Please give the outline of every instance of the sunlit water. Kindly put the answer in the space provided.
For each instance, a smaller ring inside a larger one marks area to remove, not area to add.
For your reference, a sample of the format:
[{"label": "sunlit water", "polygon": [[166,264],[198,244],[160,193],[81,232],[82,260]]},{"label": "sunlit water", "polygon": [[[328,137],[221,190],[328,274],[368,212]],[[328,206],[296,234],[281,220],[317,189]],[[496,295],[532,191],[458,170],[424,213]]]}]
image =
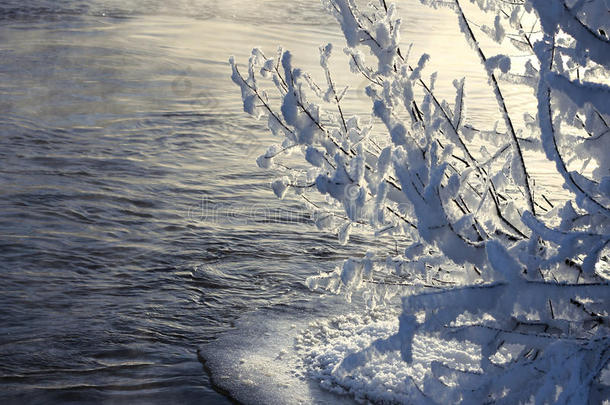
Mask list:
[{"label": "sunlit water", "polygon": [[[330,268],[372,242],[356,238],[349,248],[338,246],[333,236],[316,231],[298,201],[275,201],[268,186],[273,174],[257,169],[253,160],[272,141],[263,124],[248,118],[241,110],[238,90],[229,80],[228,56],[232,54],[245,63],[251,46],[261,46],[272,54],[279,43],[294,50],[296,62],[315,71],[317,46],[332,39],[337,45],[337,59],[342,63],[339,29],[315,1],[163,0],[35,1],[9,0],[0,4],[0,272],[0,397],[4,403],[93,402],[116,403],[228,403],[224,397],[214,391],[197,355],[197,348],[232,327],[235,320],[258,308],[282,304],[288,307],[317,298],[302,285],[304,277]],[[403,14],[413,16],[405,22],[405,42],[416,42],[415,52],[432,47],[435,66],[443,66],[439,88],[451,89],[451,79],[477,70],[476,58],[456,58],[457,30],[445,21],[447,14],[422,13],[421,8],[404,2]],[[484,123],[498,110],[485,91],[471,91],[471,114]],[[364,85],[357,78],[350,104],[356,107]],[[474,74],[473,87],[485,85],[481,70]]]}]

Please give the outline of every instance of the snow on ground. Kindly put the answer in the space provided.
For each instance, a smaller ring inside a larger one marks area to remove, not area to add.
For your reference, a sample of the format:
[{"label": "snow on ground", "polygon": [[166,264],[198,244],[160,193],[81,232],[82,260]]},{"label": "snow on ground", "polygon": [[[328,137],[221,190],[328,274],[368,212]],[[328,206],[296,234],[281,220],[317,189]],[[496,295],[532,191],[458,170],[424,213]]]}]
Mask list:
[{"label": "snow on ground", "polygon": [[307,302],[289,306],[280,306],[256,311],[239,320],[234,329],[223,334],[216,340],[202,347],[200,351],[212,376],[213,383],[219,388],[227,392],[240,403],[277,405],[292,404],[354,404],[354,400],[324,390],[317,381],[308,377],[303,366],[303,362],[295,348],[295,339],[308,324],[324,315],[320,313],[336,311],[337,305],[345,306],[345,302],[335,297],[330,297],[319,303]]},{"label": "snow on ground", "polygon": [[324,297],[320,303],[306,303],[301,306],[281,307],[260,310],[239,321],[235,329],[222,335],[215,341],[203,347],[201,353],[216,385],[242,403],[251,404],[353,404],[354,400],[359,403],[413,403],[417,398],[418,386],[424,383],[426,369],[431,361],[448,362],[458,359],[472,371],[478,370],[479,352],[474,346],[466,348],[440,341],[431,337],[419,336],[414,347],[414,363],[409,366],[401,359],[399,350],[371,355],[364,366],[346,372],[338,366],[348,354],[361,351],[377,339],[385,339],[398,331],[398,311],[389,309],[370,311],[359,305],[348,305],[339,297]]},{"label": "snow on ground", "polygon": [[307,328],[297,337],[295,347],[298,354],[304,361],[304,366],[308,375],[313,379],[320,381],[320,385],[332,392],[343,394],[350,393],[358,402],[369,403],[413,403],[419,396],[418,387],[424,383],[425,371],[431,362],[451,363],[458,359],[470,371],[479,371],[480,352],[474,346],[466,347],[462,344],[451,344],[431,337],[419,336],[415,340],[413,352],[414,363],[408,366],[402,359],[398,350],[394,350],[383,353],[375,352],[368,357],[364,365],[346,372],[338,366],[347,355],[362,351],[377,339],[385,339],[398,332],[398,311],[385,308],[384,309],[336,316],[311,322]]}]

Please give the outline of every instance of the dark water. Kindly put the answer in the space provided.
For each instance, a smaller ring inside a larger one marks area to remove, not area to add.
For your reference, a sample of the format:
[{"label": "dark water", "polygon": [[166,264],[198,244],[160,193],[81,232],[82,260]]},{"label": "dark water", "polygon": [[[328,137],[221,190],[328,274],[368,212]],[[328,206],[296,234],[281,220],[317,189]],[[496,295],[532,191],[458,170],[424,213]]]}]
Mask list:
[{"label": "dark water", "polygon": [[[330,236],[311,232],[310,220],[298,204],[274,200],[268,186],[271,175],[255,167],[254,158],[270,143],[263,125],[246,117],[240,110],[238,90],[229,81],[228,56],[233,53],[247,55],[250,45],[239,40],[253,35],[239,23],[252,18],[252,3],[209,1],[4,1],[0,6],[0,354],[0,400],[4,403],[229,403],[213,390],[196,352],[198,347],[231,327],[235,319],[257,308],[313,296],[300,284],[304,277],[332,264],[346,254]],[[321,15],[318,5],[303,1],[283,9],[267,1],[258,22],[269,26],[262,40],[280,42],[277,24],[289,13],[299,13],[310,27]]]}]

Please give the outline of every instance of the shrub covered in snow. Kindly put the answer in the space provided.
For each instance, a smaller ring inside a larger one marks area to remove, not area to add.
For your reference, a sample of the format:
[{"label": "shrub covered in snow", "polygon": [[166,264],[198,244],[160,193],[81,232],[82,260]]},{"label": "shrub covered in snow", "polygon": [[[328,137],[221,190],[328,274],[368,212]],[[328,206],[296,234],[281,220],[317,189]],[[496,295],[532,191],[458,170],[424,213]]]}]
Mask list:
[{"label": "shrub covered in snow", "polygon": [[[465,78],[454,80],[455,98],[446,102],[435,93],[436,75],[425,73],[429,55],[411,56],[400,42],[401,21],[395,5],[380,0],[360,9],[353,0],[322,0],[323,6],[337,19],[346,39],[345,55],[356,80],[368,80],[366,91],[372,106],[371,117],[347,116],[341,104],[347,90],[338,88],[328,64],[334,48],[329,44],[320,48],[320,64],[326,80],[317,84],[310,75],[293,65],[290,52],[280,49],[274,57],[254,48],[247,69],[242,72],[231,58],[232,79],[241,89],[245,112],[268,120],[269,129],[281,140],[256,160],[261,168],[280,169],[281,175],[271,186],[280,199],[293,190],[312,210],[312,217],[319,228],[336,230],[341,242],[347,243],[350,232],[372,230],[377,235],[401,235],[405,243],[399,255],[379,257],[372,251],[346,261],[339,270],[307,279],[308,286],[348,295],[361,294],[371,306],[385,305],[397,292],[403,297],[398,329],[345,357],[333,372],[343,376],[393,351],[409,364],[415,362],[413,347],[433,339],[480,350],[478,367],[473,369],[456,356],[428,363],[421,376],[404,376],[403,401],[439,403],[597,403],[610,398],[610,284],[610,2],[602,0],[473,0],[481,14],[489,17],[489,25],[473,26],[459,1],[421,0],[432,7],[449,7],[455,11],[460,29],[484,68],[499,111],[500,122],[492,128],[476,128],[468,122]],[[553,203],[532,184],[530,155],[544,154],[553,164],[569,195],[561,204]],[[502,87],[514,83],[531,87],[538,109],[520,118],[507,107]],[[483,35],[530,56],[516,60],[504,54],[489,54],[478,39]]]}]

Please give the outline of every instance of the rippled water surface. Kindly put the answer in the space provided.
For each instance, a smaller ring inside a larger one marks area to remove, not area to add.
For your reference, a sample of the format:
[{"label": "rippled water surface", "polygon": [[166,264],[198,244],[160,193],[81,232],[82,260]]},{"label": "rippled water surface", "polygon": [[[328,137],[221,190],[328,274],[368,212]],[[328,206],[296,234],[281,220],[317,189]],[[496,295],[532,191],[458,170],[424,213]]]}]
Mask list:
[{"label": "rippled water surface", "polygon": [[[350,249],[338,246],[332,236],[318,233],[298,202],[274,200],[268,186],[272,174],[257,169],[253,159],[272,141],[262,125],[242,113],[237,88],[229,81],[228,56],[233,54],[245,62],[251,46],[260,45],[272,51],[281,43],[294,49],[297,62],[314,70],[317,46],[330,39],[343,47],[336,24],[321,9],[317,1],[243,0],[56,0],[11,0],[0,3],[0,282],[0,398],[5,403],[93,402],[114,403],[229,403],[212,386],[197,356],[197,347],[232,327],[233,322],[253,309],[315,298],[301,283],[306,276],[331,267],[368,241],[357,239]],[[438,32],[430,39],[425,25],[440,22],[415,15],[405,27],[422,48],[452,33]],[[446,77],[460,76],[471,67],[444,62],[442,48],[438,60],[452,69]],[[483,102],[473,110],[483,115],[496,113]]]}]

